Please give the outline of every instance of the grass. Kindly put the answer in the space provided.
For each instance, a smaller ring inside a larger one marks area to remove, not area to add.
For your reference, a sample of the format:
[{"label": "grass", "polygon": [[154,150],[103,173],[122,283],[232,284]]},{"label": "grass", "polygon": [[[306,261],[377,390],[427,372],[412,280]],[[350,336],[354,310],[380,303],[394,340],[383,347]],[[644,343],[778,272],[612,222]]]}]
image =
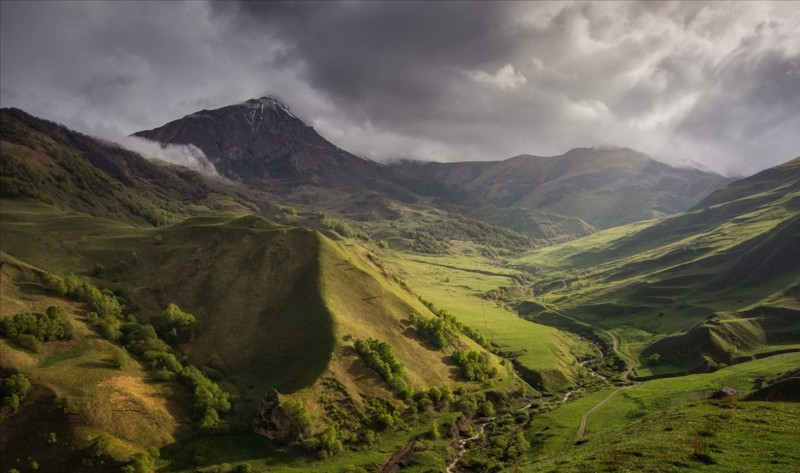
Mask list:
[{"label": "grass", "polygon": [[[542,300],[587,322],[615,332],[620,338],[623,349],[644,363],[640,375],[662,372],[665,368],[649,369],[644,362],[650,345],[669,336],[681,335],[714,312],[744,312],[761,305],[799,309],[796,298],[786,292],[797,286],[800,275],[788,262],[793,259],[798,224],[798,209],[794,202],[800,198],[796,183],[790,186],[782,184],[797,179],[797,173],[788,172],[779,176],[770,186],[763,184],[755,195],[727,191],[735,200],[704,207],[659,221],[642,222],[599,232],[569,243],[538,249],[509,261],[510,267],[531,273],[537,279],[535,290]],[[731,323],[723,336],[744,354],[771,350],[765,347],[784,345],[798,328],[758,321],[752,330],[741,324],[735,329]],[[693,353],[692,358],[668,360],[678,369],[697,367],[703,357]],[[765,331],[760,346],[752,345],[753,332]],[[723,355],[704,351],[718,361],[728,362]],[[714,341],[710,339],[700,345],[711,345]]]},{"label": "grass", "polygon": [[[85,323],[78,304],[42,293],[37,284],[26,283],[30,268],[17,260],[3,255],[1,289],[3,294],[23,304],[25,310],[42,310],[44,305],[59,305],[65,308],[75,329],[73,340],[42,343],[42,353],[34,354],[17,348],[4,339],[0,341],[0,368],[4,373],[21,372],[31,381],[33,388],[16,413],[4,412],[0,426],[4,440],[1,470],[17,467],[16,458],[35,458],[44,469],[53,469],[60,464],[81,464],[81,450],[97,435],[105,431],[115,437],[116,443],[109,453],[116,461],[123,461],[132,453],[145,447],[159,447],[174,440],[174,436],[179,433],[181,420],[186,414],[185,408],[164,396],[162,385],[153,383],[139,363],[133,361],[123,370],[113,368],[108,355],[115,349],[108,341],[98,338]],[[54,444],[45,441],[50,432],[57,434],[58,442]],[[180,391],[174,385],[168,391]],[[12,313],[4,311],[3,318]]]},{"label": "grass", "polygon": [[402,279],[407,280],[415,291],[438,306],[451,311],[460,321],[477,329],[502,351],[514,356],[515,362],[524,369],[538,374],[541,378],[539,388],[553,392],[563,390],[569,386],[579,370],[575,355],[589,350],[574,337],[554,328],[527,321],[505,308],[485,299],[483,295],[491,289],[512,284],[513,272],[504,271],[475,257],[469,258],[463,255],[429,256],[395,253],[385,253],[387,260]]},{"label": "grass", "polygon": [[[679,412],[692,406],[706,403],[710,393],[724,386],[736,388],[741,396],[753,390],[753,384],[757,378],[774,376],[797,368],[800,364],[800,353],[791,353],[762,359],[727,367],[716,372],[647,381],[638,386],[625,390],[613,397],[605,404],[592,413],[587,423],[586,436],[589,440],[588,445],[601,443],[605,445],[609,438],[623,436],[614,433],[625,432],[629,435],[634,427],[640,425],[643,419],[655,419],[668,413]],[[529,430],[531,436],[536,439],[537,451],[542,457],[563,458],[562,451],[574,441],[582,414],[608,395],[612,389],[607,388],[564,405],[542,415],[534,417]],[[792,431],[793,427],[787,426],[784,421],[776,419],[776,429]],[[800,409],[788,409],[796,415],[800,415]],[[777,410],[785,409],[778,405]]]},{"label": "grass", "polygon": [[[439,352],[417,337],[407,322],[409,312],[432,316],[416,297],[386,274],[361,246],[334,242],[312,231],[276,225],[256,215],[222,212],[193,217],[172,226],[148,229],[136,228],[78,214],[66,213],[42,204],[22,200],[2,201],[3,251],[26,256],[32,264],[56,272],[74,271],[87,276],[99,262],[107,269],[92,281],[100,287],[124,289],[138,306],[136,316],[145,323],[171,301],[199,319],[197,338],[180,348],[193,363],[207,363],[214,355],[222,360],[224,379],[219,383],[236,396],[235,411],[227,418],[236,434],[220,437],[185,437],[189,432],[178,425],[189,423],[184,389],[173,385],[174,399],[164,398],[161,385],[135,381],[145,374],[134,360],[124,372],[115,371],[109,362],[110,344],[97,338],[79,319],[81,338],[25,362],[25,353],[3,358],[30,368],[35,385],[47,386],[56,397],[66,399],[66,408],[87,418],[86,423],[66,423],[84,443],[104,429],[121,438],[117,458],[124,459],[133,451],[148,446],[173,445],[176,465],[190,465],[195,460],[183,458],[201,445],[208,457],[203,465],[242,461],[263,466],[280,462],[291,472],[324,467],[322,463],[307,459],[310,453],[290,450],[283,457],[278,446],[264,446],[264,439],[244,434],[264,393],[273,388],[304,401],[316,420],[315,430],[324,428],[321,379],[330,376],[340,381],[361,408],[363,394],[399,401],[380,378],[362,363],[352,348],[354,338],[376,338],[387,341],[406,368],[407,380],[420,391],[435,386],[465,387],[470,391],[487,389],[483,385],[462,380],[459,368],[448,358],[454,348],[482,349],[464,336],[454,346]],[[387,432],[376,450],[339,456],[328,465],[379,463],[409,438],[409,432]],[[148,414],[153,426],[132,433],[108,419],[123,419],[133,429],[139,425],[133,414],[115,413],[114,406],[120,403]],[[491,382],[494,389],[512,391],[520,386],[518,379],[495,358],[491,360],[501,374]],[[26,298],[39,301],[45,294],[2,291],[5,298],[23,308]],[[240,455],[225,439],[244,444],[246,452]],[[95,396],[107,400],[89,408]],[[429,428],[424,418],[419,429]]]},{"label": "grass", "polygon": [[674,472],[681,471],[738,472],[749,471],[778,472],[793,471],[800,460],[800,452],[796,440],[800,432],[800,407],[795,403],[740,402],[731,404],[724,404],[708,401],[699,401],[664,411],[645,415],[631,422],[624,428],[599,434],[585,444],[568,447],[553,455],[527,465],[531,470],[548,472],[626,471]]}]

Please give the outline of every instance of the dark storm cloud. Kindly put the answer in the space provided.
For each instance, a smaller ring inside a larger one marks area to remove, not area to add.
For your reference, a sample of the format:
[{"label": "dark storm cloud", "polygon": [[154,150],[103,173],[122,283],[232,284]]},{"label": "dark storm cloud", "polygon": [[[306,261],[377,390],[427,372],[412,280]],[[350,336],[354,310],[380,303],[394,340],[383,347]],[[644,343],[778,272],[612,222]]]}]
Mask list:
[{"label": "dark storm cloud", "polygon": [[377,159],[408,157],[445,160],[499,159],[521,153],[556,154],[574,147],[609,143],[636,148],[675,163],[695,161],[725,173],[748,173],[796,156],[800,147],[798,115],[800,91],[800,8],[796,3],[512,2],[245,2],[130,3],[2,2],[0,101],[90,132],[108,135],[150,128],[199,109],[216,107],[272,92],[283,99],[299,115],[340,146]]}]

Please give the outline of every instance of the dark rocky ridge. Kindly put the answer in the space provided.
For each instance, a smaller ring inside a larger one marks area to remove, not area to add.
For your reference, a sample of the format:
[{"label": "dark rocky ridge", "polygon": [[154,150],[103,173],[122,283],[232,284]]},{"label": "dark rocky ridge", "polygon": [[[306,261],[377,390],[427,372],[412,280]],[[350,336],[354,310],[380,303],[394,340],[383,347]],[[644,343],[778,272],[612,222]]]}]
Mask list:
[{"label": "dark rocky ridge", "polygon": [[168,144],[189,144],[199,147],[222,176],[256,186],[289,190],[305,186],[339,189],[348,191],[364,189],[377,190],[404,201],[415,200],[414,194],[396,183],[398,179],[395,172],[383,165],[354,155],[335,146],[290,112],[285,105],[273,97],[268,96],[213,110],[205,110],[194,113],[155,129],[137,132],[134,136]]}]

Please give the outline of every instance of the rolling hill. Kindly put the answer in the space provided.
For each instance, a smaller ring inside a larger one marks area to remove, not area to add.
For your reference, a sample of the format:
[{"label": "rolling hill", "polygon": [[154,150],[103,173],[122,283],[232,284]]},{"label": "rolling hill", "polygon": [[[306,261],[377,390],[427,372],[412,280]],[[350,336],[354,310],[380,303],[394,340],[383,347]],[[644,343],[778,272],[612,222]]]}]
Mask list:
[{"label": "rolling hill", "polygon": [[[687,212],[661,220],[611,229],[574,242],[541,250],[515,262],[540,277],[537,283],[541,296],[594,323],[624,332],[621,327],[630,327],[631,350],[646,358],[657,352],[677,368],[696,369],[734,362],[770,350],[795,349],[800,333],[798,295],[800,252],[800,158],[731,184],[711,194]],[[642,369],[664,371],[663,366]]]}]

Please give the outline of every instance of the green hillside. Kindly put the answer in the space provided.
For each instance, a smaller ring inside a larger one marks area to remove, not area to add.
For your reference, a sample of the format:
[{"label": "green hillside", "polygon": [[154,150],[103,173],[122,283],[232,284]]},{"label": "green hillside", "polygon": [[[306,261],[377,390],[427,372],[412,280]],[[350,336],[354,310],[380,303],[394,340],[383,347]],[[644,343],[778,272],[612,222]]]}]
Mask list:
[{"label": "green hillside", "polygon": [[[662,220],[611,229],[571,243],[542,249],[512,261],[513,265],[536,276],[536,286],[539,297],[589,322],[615,331],[626,341],[632,354],[642,356],[640,375],[668,370],[704,369],[768,351],[795,348],[800,333],[797,262],[800,258],[800,158],[731,185],[710,196],[688,212]],[[656,352],[664,357],[659,365],[649,366],[645,359]]]},{"label": "green hillside", "polygon": [[718,175],[694,169],[675,168],[653,160],[641,153],[627,148],[576,148],[562,155],[550,157],[523,155],[496,162],[459,162],[451,163],[403,162],[396,165],[400,170],[415,175],[420,179],[432,179],[448,189],[457,189],[500,207],[517,207],[577,218],[603,229],[641,220],[656,218],[687,210],[708,194],[730,181]]},{"label": "green hillside", "polygon": [[[537,460],[525,466],[524,470],[569,472],[592,471],[712,471],[717,472],[762,471],[777,472],[790,471],[800,463],[796,440],[799,434],[800,404],[793,402],[746,401],[750,393],[758,393],[765,378],[781,378],[797,369],[800,354],[781,355],[728,367],[712,373],[648,381],[612,397],[593,414],[587,426],[588,442],[575,444],[575,437],[582,413],[609,393],[602,391],[577,401],[574,409],[568,404],[533,419],[528,432],[538,450]],[[731,399],[711,400],[711,394],[723,387],[733,387],[738,391]]]}]

